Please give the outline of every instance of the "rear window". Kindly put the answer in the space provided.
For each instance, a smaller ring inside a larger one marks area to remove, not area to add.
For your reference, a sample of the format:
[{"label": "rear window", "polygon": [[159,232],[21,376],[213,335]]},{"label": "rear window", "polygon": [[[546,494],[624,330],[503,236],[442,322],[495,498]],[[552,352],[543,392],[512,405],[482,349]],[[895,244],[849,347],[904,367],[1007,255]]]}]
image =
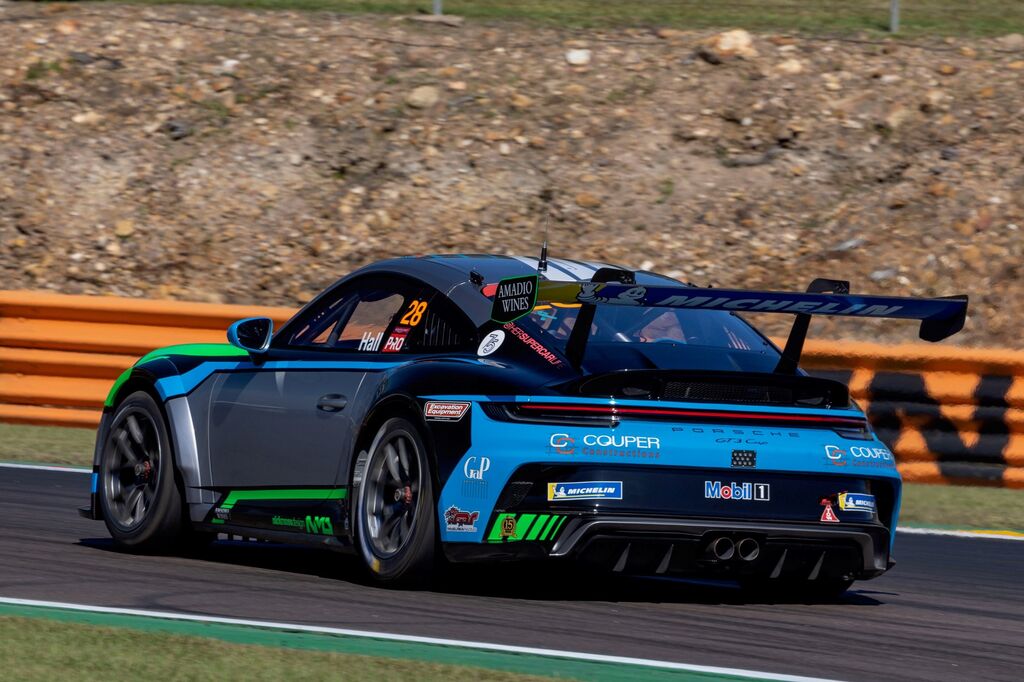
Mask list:
[{"label": "rear window", "polygon": [[[780,355],[770,343],[741,318],[728,312],[615,305],[597,306],[584,361],[585,365],[608,364],[619,368],[640,367],[670,369],[695,369],[764,372],[773,371]],[[517,322],[551,347],[564,351],[580,310],[581,305],[539,302],[534,311]]]}]

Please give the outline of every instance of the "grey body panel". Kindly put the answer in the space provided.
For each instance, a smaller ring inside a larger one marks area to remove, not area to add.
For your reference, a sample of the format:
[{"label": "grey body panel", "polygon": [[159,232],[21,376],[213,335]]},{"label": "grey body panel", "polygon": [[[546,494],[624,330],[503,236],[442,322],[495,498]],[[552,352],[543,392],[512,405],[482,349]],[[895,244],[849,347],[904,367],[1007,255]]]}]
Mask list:
[{"label": "grey body panel", "polygon": [[212,493],[201,490],[204,483],[202,473],[209,468],[200,465],[199,450],[188,397],[179,397],[167,401],[165,407],[170,427],[170,433],[176,457],[176,462],[185,490],[185,501],[191,505],[203,502],[213,502]]},{"label": "grey body panel", "polygon": [[208,432],[208,445],[212,474],[212,485],[219,487],[252,487],[330,485],[336,484],[341,463],[351,450],[355,426],[348,408],[331,413],[317,408],[318,398],[331,394],[353,399],[365,374],[363,370],[263,371],[257,370],[216,374],[211,379]]}]

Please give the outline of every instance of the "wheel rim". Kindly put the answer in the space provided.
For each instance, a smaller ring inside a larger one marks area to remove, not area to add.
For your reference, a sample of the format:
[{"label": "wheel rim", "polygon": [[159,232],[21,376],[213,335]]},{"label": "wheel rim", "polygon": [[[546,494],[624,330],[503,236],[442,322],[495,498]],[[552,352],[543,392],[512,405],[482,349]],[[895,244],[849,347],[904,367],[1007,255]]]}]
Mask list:
[{"label": "wheel rim", "polygon": [[383,560],[396,554],[406,545],[413,534],[422,486],[419,450],[413,437],[407,431],[401,430],[390,434],[378,444],[362,483],[365,491],[364,516],[366,535],[374,555]]},{"label": "wheel rim", "polygon": [[121,414],[118,420],[112,427],[104,460],[104,491],[111,519],[120,526],[127,529],[136,527],[143,521],[155,498],[160,469],[161,455],[160,440],[156,426],[149,414],[141,408],[130,408]]}]

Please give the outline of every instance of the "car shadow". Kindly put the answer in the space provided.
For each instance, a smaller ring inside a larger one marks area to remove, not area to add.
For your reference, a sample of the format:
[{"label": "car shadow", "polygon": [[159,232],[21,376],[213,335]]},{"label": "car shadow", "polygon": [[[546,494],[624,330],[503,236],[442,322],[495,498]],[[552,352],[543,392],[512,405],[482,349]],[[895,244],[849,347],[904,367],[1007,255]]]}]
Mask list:
[{"label": "car shadow", "polygon": [[[581,601],[637,603],[672,603],[714,605],[801,604],[832,604],[850,606],[875,606],[883,604],[884,592],[854,588],[837,597],[815,598],[797,594],[775,595],[744,591],[731,581],[682,579],[669,577],[623,576],[594,571],[570,562],[530,562],[487,564],[448,564],[427,584],[397,587],[383,587],[372,579],[355,556],[313,547],[295,546],[262,541],[219,540],[209,545],[183,554],[170,555],[182,559],[228,565],[235,565],[340,581],[376,589],[419,590],[445,594],[540,601]],[[108,538],[83,538],[77,544],[96,550],[128,555]]]}]

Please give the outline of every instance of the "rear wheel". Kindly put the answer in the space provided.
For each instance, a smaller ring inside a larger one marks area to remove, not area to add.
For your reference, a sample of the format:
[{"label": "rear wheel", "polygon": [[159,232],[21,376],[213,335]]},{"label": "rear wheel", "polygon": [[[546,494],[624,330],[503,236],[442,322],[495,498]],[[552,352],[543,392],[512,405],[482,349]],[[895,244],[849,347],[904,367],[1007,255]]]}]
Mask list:
[{"label": "rear wheel", "polygon": [[355,507],[357,542],[360,555],[373,576],[383,582],[420,582],[426,580],[432,572],[437,529],[431,471],[424,442],[415,426],[404,418],[392,418],[383,423],[377,433],[363,467]]},{"label": "rear wheel", "polygon": [[181,539],[183,531],[183,502],[175,480],[174,461],[170,440],[163,415],[156,401],[146,391],[138,391],[128,396],[115,411],[100,459],[99,502],[107,528],[117,544],[133,550],[146,552],[168,549]]}]

